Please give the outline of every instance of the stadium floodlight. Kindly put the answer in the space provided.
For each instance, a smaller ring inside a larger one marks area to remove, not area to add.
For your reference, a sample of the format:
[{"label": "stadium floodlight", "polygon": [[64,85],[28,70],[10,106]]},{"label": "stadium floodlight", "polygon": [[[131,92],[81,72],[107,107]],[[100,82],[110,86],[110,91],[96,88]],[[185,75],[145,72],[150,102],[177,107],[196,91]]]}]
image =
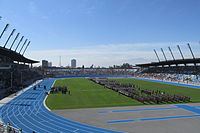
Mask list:
[{"label": "stadium floodlight", "polygon": [[195,57],[191,48],[189,43],[187,43],[187,44],[192,55],[193,59],[195,59]]},{"label": "stadium floodlight", "polygon": [[15,50],[15,52],[18,48],[24,37],[25,36],[22,36]]},{"label": "stadium floodlight", "polygon": [[179,51],[181,55],[183,60],[184,60],[184,57],[181,50],[179,45],[177,45]]},{"label": "stadium floodlight", "polygon": [[155,49],[154,50],[154,51],[159,62],[160,62],[159,56],[158,55]]},{"label": "stadium floodlight", "polygon": [[161,50],[166,61],[167,61],[166,55],[165,54],[162,48],[161,49]]},{"label": "stadium floodlight", "polygon": [[19,36],[20,32],[19,34],[18,32],[10,48],[11,50],[12,48],[12,47]]},{"label": "stadium floodlight", "polygon": [[13,29],[6,42],[4,45],[4,49],[5,48],[12,35],[13,35],[16,29]]},{"label": "stadium floodlight", "polygon": [[28,39],[26,39],[19,52],[20,54],[22,50]]},{"label": "stadium floodlight", "polygon": [[27,44],[25,49],[24,50],[24,51],[22,55],[24,55],[24,54],[28,47],[31,41],[29,41],[28,44]]},{"label": "stadium floodlight", "polygon": [[170,47],[168,47],[169,50],[172,56],[173,60],[175,60],[175,58],[172,52]]},{"label": "stadium floodlight", "polygon": [[6,25],[2,32],[0,36],[0,40],[1,38],[2,37],[4,33],[7,29],[9,25],[10,24],[6,24]]}]

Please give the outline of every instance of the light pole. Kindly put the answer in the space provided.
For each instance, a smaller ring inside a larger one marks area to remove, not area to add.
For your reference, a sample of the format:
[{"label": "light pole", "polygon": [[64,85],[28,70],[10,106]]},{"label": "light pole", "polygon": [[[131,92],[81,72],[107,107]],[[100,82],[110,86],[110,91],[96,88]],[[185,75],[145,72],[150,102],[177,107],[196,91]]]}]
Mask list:
[{"label": "light pole", "polygon": [[11,90],[13,87],[13,72],[11,72]]},{"label": "light pole", "polygon": [[22,84],[22,70],[21,72],[21,86]]}]

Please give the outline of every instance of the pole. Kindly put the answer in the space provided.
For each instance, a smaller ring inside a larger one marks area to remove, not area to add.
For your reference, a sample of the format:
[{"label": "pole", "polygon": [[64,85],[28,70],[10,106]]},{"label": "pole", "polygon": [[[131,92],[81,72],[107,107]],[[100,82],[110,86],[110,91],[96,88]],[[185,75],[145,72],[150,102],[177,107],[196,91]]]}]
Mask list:
[{"label": "pole", "polygon": [[8,42],[15,31],[17,29],[13,29],[6,42],[4,45],[4,49],[5,48]]},{"label": "pole", "polygon": [[28,44],[27,44],[25,49],[24,50],[23,54],[21,55],[24,55],[25,51],[26,51],[28,46],[29,46],[30,42],[29,40]]},{"label": "pole", "polygon": [[11,90],[13,87],[13,72],[11,72]]},{"label": "pole", "polygon": [[195,59],[195,57],[191,48],[189,43],[187,44],[192,55],[193,59]]},{"label": "pole", "polygon": [[[192,55],[193,59],[195,59],[195,57],[191,48],[189,43],[187,44]],[[194,63],[195,68],[196,70],[196,63]]]},{"label": "pole", "polygon": [[15,52],[18,48],[24,37],[25,36],[22,36],[15,50]]},{"label": "pole", "polygon": [[155,49],[154,50],[154,51],[159,62],[160,62],[159,56],[158,55]]},{"label": "pole", "polygon": [[181,55],[183,60],[184,60],[184,57],[180,48],[178,44],[177,46],[179,51]]},{"label": "pole", "polygon": [[6,24],[6,25],[2,32],[0,36],[0,40],[1,38],[2,37],[4,33],[7,29],[9,25],[10,24]]},{"label": "pole", "polygon": [[170,47],[168,47],[169,50],[172,56],[172,57],[174,61],[175,59]]},{"label": "pole", "polygon": [[61,68],[61,56],[59,56],[59,65]]},{"label": "pole", "polygon": [[11,50],[12,48],[12,47],[19,36],[20,32],[19,34],[18,32],[10,48]]},{"label": "pole", "polygon": [[21,72],[21,86],[22,84],[22,70]]},{"label": "pole", "polygon": [[167,61],[166,55],[165,54],[162,48],[161,49],[161,50],[166,61]]},{"label": "pole", "polygon": [[24,43],[19,52],[20,54],[21,52],[21,51],[26,43],[28,39],[26,39]]}]

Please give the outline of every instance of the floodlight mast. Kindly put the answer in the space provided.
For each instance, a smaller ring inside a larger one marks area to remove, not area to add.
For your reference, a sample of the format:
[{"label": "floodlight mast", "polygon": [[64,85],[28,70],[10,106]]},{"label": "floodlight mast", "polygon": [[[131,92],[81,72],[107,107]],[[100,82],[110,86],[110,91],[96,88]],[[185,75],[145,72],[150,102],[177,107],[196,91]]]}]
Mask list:
[{"label": "floodlight mast", "polygon": [[18,33],[15,38],[10,48],[11,50],[15,42],[19,36],[20,33]]},{"label": "floodlight mast", "polygon": [[0,36],[0,40],[1,38],[2,37],[4,33],[7,29],[9,25],[10,24],[6,24],[6,25],[3,30]]},{"label": "floodlight mast", "polygon": [[170,47],[168,47],[169,50],[172,56],[173,60],[175,60],[175,58],[172,52]]},{"label": "floodlight mast", "polygon": [[5,48],[12,35],[13,35],[16,29],[13,29],[6,42],[4,45],[4,49]]},{"label": "floodlight mast", "polygon": [[28,44],[27,44],[25,49],[24,50],[23,54],[22,54],[23,56],[28,47],[30,43],[30,42],[29,40]]},{"label": "floodlight mast", "polygon": [[28,39],[26,39],[24,43],[19,52],[20,54],[22,50]]},{"label": "floodlight mast", "polygon": [[155,49],[154,50],[154,51],[159,62],[160,62],[159,56],[158,55]]},{"label": "floodlight mast", "polygon": [[25,36],[22,36],[15,50],[15,53],[18,48],[24,37]]},{"label": "floodlight mast", "polygon": [[161,49],[161,50],[166,61],[167,61],[166,55],[165,54],[162,48]]}]

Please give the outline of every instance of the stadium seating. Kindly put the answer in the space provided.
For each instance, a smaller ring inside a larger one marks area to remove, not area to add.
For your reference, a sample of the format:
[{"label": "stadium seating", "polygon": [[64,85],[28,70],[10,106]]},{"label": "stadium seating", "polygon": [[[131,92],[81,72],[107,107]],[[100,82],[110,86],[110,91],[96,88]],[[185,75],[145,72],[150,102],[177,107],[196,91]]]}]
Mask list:
[{"label": "stadium seating", "polygon": [[144,69],[143,69],[138,73],[170,73],[175,74],[173,73],[178,74],[200,74],[200,66],[172,66],[170,67],[152,67]]},{"label": "stadium seating", "polygon": [[[23,88],[29,85],[35,81],[42,78],[42,75],[36,71],[28,68],[29,69],[18,69],[4,70],[0,70],[0,99],[1,99],[7,96],[16,92],[22,88]],[[11,78],[12,76],[12,80],[11,82]]]},{"label": "stadium seating", "polygon": [[135,74],[135,77],[142,78],[154,79],[158,80],[174,82],[182,83],[191,84],[195,84],[199,85],[200,81],[200,75],[186,74],[180,74],[164,73],[142,73],[138,74]]}]

